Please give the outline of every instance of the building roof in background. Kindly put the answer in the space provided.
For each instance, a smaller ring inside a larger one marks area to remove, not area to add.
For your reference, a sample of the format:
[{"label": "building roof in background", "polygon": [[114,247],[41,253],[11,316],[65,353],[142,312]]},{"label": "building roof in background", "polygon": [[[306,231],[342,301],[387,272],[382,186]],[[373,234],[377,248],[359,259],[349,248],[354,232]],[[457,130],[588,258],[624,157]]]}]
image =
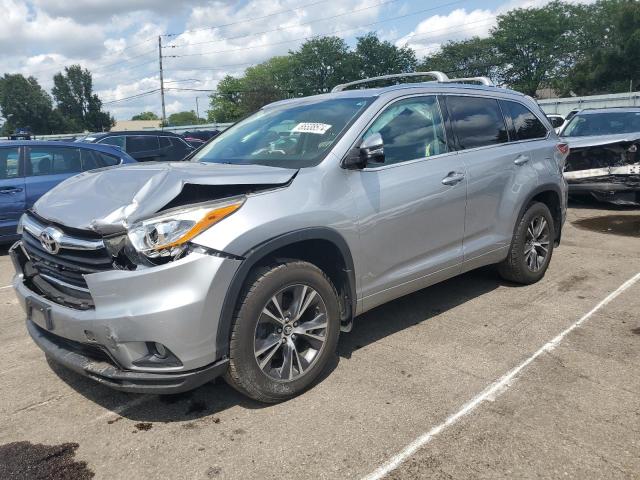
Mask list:
[{"label": "building roof in background", "polygon": [[111,130],[112,132],[119,131],[139,130],[150,129],[155,129],[160,128],[161,120],[119,120]]}]

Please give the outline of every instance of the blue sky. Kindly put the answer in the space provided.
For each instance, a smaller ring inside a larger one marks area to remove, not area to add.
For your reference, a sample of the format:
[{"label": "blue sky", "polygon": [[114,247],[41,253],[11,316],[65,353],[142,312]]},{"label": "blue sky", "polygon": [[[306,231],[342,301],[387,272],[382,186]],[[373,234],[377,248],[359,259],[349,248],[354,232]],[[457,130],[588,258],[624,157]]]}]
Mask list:
[{"label": "blue sky", "polygon": [[214,89],[218,81],[227,74],[238,75],[246,67],[296,48],[308,37],[335,33],[352,45],[356,36],[375,30],[380,37],[399,45],[414,47],[419,57],[438,50],[440,44],[476,35],[485,36],[494,23],[496,15],[515,7],[544,5],[548,0],[257,0],[228,1],[124,0],[0,0],[0,52],[2,73],[17,72],[35,76],[45,88],[50,89],[52,76],[66,65],[78,63],[93,71],[95,87],[109,110],[119,119],[126,119],[143,110],[160,111],[159,94],[151,93],[135,98],[130,97],[157,89],[159,85],[157,35],[172,33],[177,35],[163,38],[167,87],[167,113],[193,109],[198,96],[201,113],[206,110],[207,92],[176,90],[170,88]]}]

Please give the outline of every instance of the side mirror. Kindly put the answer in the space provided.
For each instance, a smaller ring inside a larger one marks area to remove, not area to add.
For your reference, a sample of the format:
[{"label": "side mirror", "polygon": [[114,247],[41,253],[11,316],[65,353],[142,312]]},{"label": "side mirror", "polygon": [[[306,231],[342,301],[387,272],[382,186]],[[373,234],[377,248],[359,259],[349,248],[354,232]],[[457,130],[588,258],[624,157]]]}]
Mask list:
[{"label": "side mirror", "polygon": [[365,168],[369,162],[384,163],[384,145],[382,137],[379,133],[374,133],[365,138],[361,143],[359,147],[355,147],[344,159],[342,164],[344,168],[351,169],[360,169]]}]

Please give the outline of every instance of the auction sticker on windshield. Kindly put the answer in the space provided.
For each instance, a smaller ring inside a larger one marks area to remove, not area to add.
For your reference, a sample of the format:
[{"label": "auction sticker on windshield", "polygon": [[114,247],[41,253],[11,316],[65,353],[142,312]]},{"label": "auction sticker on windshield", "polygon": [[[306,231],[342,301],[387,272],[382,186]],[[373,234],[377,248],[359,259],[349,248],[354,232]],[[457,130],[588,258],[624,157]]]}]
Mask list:
[{"label": "auction sticker on windshield", "polygon": [[304,122],[296,125],[292,130],[292,132],[301,133],[307,133],[323,135],[333,126],[327,124],[321,123],[314,123]]}]

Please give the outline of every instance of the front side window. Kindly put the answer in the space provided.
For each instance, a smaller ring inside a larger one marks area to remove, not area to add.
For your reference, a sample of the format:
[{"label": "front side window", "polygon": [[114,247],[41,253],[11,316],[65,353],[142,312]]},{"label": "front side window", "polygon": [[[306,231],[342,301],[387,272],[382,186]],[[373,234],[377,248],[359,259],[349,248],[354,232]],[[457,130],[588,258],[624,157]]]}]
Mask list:
[{"label": "front side window", "polygon": [[467,149],[504,143],[508,142],[508,136],[502,113],[499,107],[497,100],[489,98],[464,96],[447,96],[447,103],[452,119],[453,126],[457,136],[460,149]]},{"label": "front side window", "polygon": [[562,136],[572,137],[632,133],[640,132],[640,112],[634,112],[614,111],[612,112],[584,113],[576,114],[569,122],[562,132]]},{"label": "front side window", "polygon": [[293,103],[287,103],[266,108],[261,110],[226,130],[205,146],[191,160],[195,162],[225,163],[238,164],[257,164],[279,167],[300,168],[312,166],[321,162],[351,123],[360,115],[374,98],[324,98],[312,97]]},{"label": "front side window", "polygon": [[159,141],[157,136],[148,135],[144,136],[131,136],[127,137],[126,148],[127,153],[134,153],[139,152],[150,151],[159,149]]},{"label": "front side window", "polygon": [[123,136],[109,136],[111,137],[106,137],[102,139],[95,143],[114,145],[122,149],[123,151],[125,148],[125,137]]},{"label": "front side window", "polygon": [[526,107],[518,102],[506,101],[502,101],[501,103],[505,110],[505,114],[511,118],[513,128],[513,132],[515,136],[514,140],[527,140],[545,138],[547,135],[547,130],[540,120]]},{"label": "front side window", "polygon": [[27,174],[30,176],[36,176],[77,173],[81,171],[81,154],[80,149],[76,148],[58,147],[35,147],[29,149],[27,168]]},{"label": "front side window", "polygon": [[367,130],[363,137],[365,138],[372,134],[379,133],[383,139],[385,156],[384,165],[394,164],[406,161],[434,156],[448,152],[441,113],[435,96],[412,98],[401,100],[387,107]]},{"label": "front side window", "polygon": [[17,178],[20,174],[19,161],[19,148],[0,148],[0,180]]}]

